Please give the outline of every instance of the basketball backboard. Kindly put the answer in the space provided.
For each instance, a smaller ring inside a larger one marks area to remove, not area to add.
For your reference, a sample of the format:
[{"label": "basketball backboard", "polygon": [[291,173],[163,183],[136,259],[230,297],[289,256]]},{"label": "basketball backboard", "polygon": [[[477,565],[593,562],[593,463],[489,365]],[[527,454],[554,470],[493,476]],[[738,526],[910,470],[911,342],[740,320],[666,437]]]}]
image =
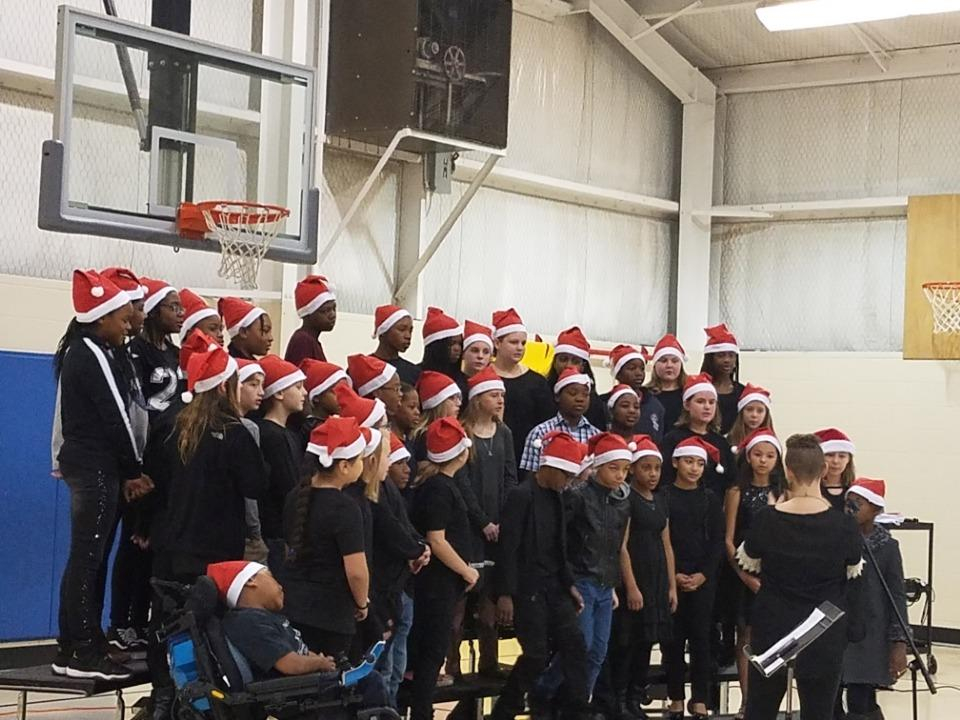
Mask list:
[{"label": "basketball backboard", "polygon": [[265,257],[285,262],[310,263],[316,260],[319,192],[314,186],[316,73],[313,68],[216,44],[185,35],[65,6],[59,7],[53,139],[44,143],[41,173],[39,227],[60,232],[98,235],[193,249],[220,251],[215,239],[189,240],[177,235],[176,208],[183,201],[236,200],[284,206],[292,210]]}]

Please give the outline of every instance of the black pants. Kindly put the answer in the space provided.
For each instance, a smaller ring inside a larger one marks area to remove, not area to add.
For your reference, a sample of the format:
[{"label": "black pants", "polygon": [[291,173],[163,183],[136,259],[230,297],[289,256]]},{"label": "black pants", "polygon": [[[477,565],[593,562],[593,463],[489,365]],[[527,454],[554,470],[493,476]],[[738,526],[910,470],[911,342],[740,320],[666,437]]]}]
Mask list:
[{"label": "black pants", "polygon": [[632,688],[641,689],[647,686],[653,643],[647,642],[635,641],[630,646],[614,648],[608,656],[610,666],[612,687],[616,693],[622,693]]},{"label": "black pants", "polygon": [[[749,672],[749,691],[747,699],[746,720],[773,720],[777,717],[780,705],[787,688],[787,674],[784,669],[767,679],[751,665]],[[797,678],[796,682],[800,703],[800,720],[828,720],[833,717],[834,705],[840,681],[840,671],[811,678]]]},{"label": "black pants", "polygon": [[70,490],[71,531],[69,557],[61,580],[59,603],[59,643],[62,650],[79,653],[96,653],[104,641],[101,625],[105,578],[105,566],[116,521],[120,487],[119,478],[98,470],[80,470],[63,468],[64,479]]},{"label": "black pants", "polygon": [[431,720],[433,716],[433,695],[439,671],[445,660],[450,641],[452,624],[456,605],[462,594],[452,581],[435,585],[423,583],[417,583],[414,600],[414,620],[408,640],[409,656],[408,668],[413,672],[410,699],[411,720]]},{"label": "black pants", "polygon": [[303,624],[295,623],[296,629],[300,631],[303,641],[311,651],[338,659],[343,655],[347,655],[354,637],[354,633],[343,633],[326,630]]},{"label": "black pants", "polygon": [[846,685],[847,712],[852,713],[866,715],[876,710],[878,708],[876,687],[872,685],[856,684]]},{"label": "black pants", "polygon": [[133,526],[124,518],[120,530],[120,536],[111,579],[111,604],[110,623],[112,627],[119,628],[131,627],[141,630],[147,628],[151,598],[150,578],[152,571],[153,552],[149,550],[143,550],[131,540],[133,533]]},{"label": "black pants", "polygon": [[493,719],[498,720],[512,718],[524,712],[524,695],[532,690],[537,679],[546,667],[553,651],[560,654],[564,679],[562,706],[573,716],[583,716],[588,709],[586,650],[571,597],[565,589],[557,584],[532,595],[517,596],[514,601],[516,635],[523,653],[517,660],[493,710]]},{"label": "black pants", "polygon": [[674,626],[673,639],[661,644],[667,679],[668,697],[674,701],[682,701],[685,697],[684,685],[686,672],[685,648],[689,643],[691,687],[691,703],[708,703],[712,672],[711,637],[715,588],[713,582],[706,582],[697,592],[679,592],[677,610],[674,616]]}]

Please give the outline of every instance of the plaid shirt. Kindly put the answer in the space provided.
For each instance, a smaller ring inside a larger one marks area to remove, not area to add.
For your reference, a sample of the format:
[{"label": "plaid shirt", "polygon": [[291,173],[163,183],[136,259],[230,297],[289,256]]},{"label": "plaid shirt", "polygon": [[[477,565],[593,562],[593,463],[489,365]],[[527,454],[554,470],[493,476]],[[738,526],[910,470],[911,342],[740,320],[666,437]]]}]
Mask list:
[{"label": "plaid shirt", "polygon": [[551,431],[560,430],[568,433],[579,442],[585,443],[593,436],[601,432],[583,416],[575,427],[569,425],[558,412],[557,415],[543,422],[532,429],[526,439],[520,461],[520,469],[533,472],[539,469],[541,449],[534,446],[534,441],[543,437]]}]

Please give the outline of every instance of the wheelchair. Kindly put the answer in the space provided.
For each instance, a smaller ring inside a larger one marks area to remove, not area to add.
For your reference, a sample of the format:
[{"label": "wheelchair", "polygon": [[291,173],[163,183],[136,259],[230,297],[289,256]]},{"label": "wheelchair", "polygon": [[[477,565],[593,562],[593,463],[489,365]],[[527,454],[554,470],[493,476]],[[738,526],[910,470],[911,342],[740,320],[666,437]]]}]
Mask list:
[{"label": "wheelchair", "polygon": [[175,717],[179,720],[263,720],[268,717],[287,720],[400,720],[393,708],[361,708],[361,695],[357,684],[370,674],[384,648],[384,642],[377,642],[355,668],[344,658],[338,660],[338,671],[255,681],[250,664],[225,635],[221,622],[223,610],[215,584],[209,577],[201,576],[193,586],[153,579],[152,585],[159,596],[166,621],[159,630],[158,638],[166,647],[170,671],[176,690]]}]

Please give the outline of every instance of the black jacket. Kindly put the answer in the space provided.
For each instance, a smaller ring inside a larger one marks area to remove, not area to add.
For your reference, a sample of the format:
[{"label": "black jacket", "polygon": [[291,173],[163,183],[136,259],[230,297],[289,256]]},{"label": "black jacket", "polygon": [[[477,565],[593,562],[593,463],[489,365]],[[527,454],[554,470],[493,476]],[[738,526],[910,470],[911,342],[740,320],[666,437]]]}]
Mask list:
[{"label": "black jacket", "polygon": [[630,514],[629,487],[625,485],[614,491],[610,491],[593,480],[565,494],[567,508],[570,563],[575,577],[590,579],[604,587],[614,588],[621,584],[619,556]]},{"label": "black jacket", "polygon": [[399,594],[403,589],[410,575],[408,561],[420,558],[425,548],[425,542],[413,526],[408,515],[405,502],[398,488],[388,480],[381,484],[378,502],[372,504],[373,522],[373,540],[374,546],[372,575],[374,590],[379,596],[390,597]]}]

